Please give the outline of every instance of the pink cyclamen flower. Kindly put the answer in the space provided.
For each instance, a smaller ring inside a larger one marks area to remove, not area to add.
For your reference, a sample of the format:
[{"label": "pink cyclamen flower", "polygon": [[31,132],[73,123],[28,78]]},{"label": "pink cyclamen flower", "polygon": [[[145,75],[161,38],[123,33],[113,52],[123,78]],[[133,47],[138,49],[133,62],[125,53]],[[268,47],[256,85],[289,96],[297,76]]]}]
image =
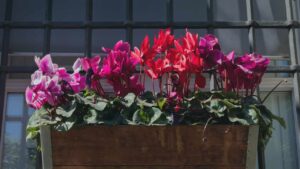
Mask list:
[{"label": "pink cyclamen flower", "polygon": [[42,91],[34,92],[31,88],[27,87],[25,93],[25,97],[27,104],[31,107],[35,109],[39,109],[47,102],[47,98],[44,92]]},{"label": "pink cyclamen flower", "polygon": [[69,83],[69,84],[72,88],[75,94],[76,93],[77,93],[83,90],[84,88],[85,90],[86,84],[86,80],[85,76],[80,75],[80,73],[78,72],[73,72],[75,73],[71,74],[71,80],[67,82]]},{"label": "pink cyclamen flower", "polygon": [[50,75],[56,72],[56,71],[58,67],[55,63],[54,65],[51,58],[51,55],[49,54],[47,55],[45,55],[41,60],[39,57],[35,57],[35,62],[37,65],[40,71],[41,71],[45,74],[49,74]]},{"label": "pink cyclamen flower", "polygon": [[25,96],[27,104],[34,108],[39,109],[45,104],[56,107],[60,102],[62,96],[70,91],[70,86],[72,89],[72,91],[77,92],[81,91],[84,87],[83,78],[85,77],[81,77],[77,71],[76,75],[74,74],[69,74],[65,68],[60,68],[55,64],[53,64],[52,60],[50,55],[47,55],[41,59],[36,57],[35,61],[39,69],[31,75],[31,87],[26,88],[26,96]]}]

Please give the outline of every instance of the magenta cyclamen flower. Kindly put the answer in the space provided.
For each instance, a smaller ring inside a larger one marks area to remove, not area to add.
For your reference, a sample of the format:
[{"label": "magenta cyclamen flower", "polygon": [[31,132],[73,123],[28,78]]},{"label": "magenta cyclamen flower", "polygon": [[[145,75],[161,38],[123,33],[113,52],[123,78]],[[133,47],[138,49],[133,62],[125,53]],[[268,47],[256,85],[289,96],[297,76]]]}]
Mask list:
[{"label": "magenta cyclamen flower", "polygon": [[[80,89],[83,89],[80,87],[85,87],[86,83],[86,79],[85,75],[84,77],[81,76],[79,72],[82,70],[86,72],[91,77],[86,77],[88,78],[90,78],[90,82],[88,82],[90,86],[89,87],[94,90],[100,95],[104,96],[104,91],[101,85],[100,78],[100,74],[99,76],[100,71],[99,66],[101,59],[101,57],[99,56],[95,56],[91,58],[84,57],[86,58],[78,58],[75,62],[73,66],[73,69],[76,74],[73,74],[73,79],[76,79],[80,81],[80,82],[79,86],[76,86]],[[92,74],[89,74],[89,70],[92,70]]]},{"label": "magenta cyclamen flower", "polygon": [[64,94],[71,91],[74,93],[77,93],[85,88],[85,77],[80,75],[79,71],[74,69],[74,73],[69,74],[65,68],[60,68],[55,64],[53,64],[52,60],[50,55],[46,55],[41,59],[36,56],[35,61],[39,69],[31,75],[31,87],[27,87],[26,92],[26,100],[27,104],[36,109],[41,108],[46,103],[52,106],[57,106],[60,102],[60,97]]},{"label": "magenta cyclamen flower", "polygon": [[37,57],[35,57],[35,62],[37,65],[40,71],[42,71],[44,74],[51,75],[56,72],[56,71],[58,67],[56,64],[53,64],[50,54],[45,55],[42,59],[41,59]]},{"label": "magenta cyclamen flower", "polygon": [[38,109],[42,107],[45,103],[47,103],[52,106],[54,106],[58,104],[58,97],[63,94],[61,87],[59,83],[59,78],[57,75],[49,76],[44,74],[39,70],[38,70],[31,76],[32,80],[31,85],[33,87],[27,87],[25,95],[26,95],[26,100],[27,104],[36,109]]},{"label": "magenta cyclamen flower", "polygon": [[221,64],[223,56],[223,54],[221,51],[221,50],[218,39],[214,36],[209,34],[207,35],[206,35],[202,38],[200,38],[199,47],[200,56],[204,59],[204,66],[206,69],[210,69],[216,66],[217,65]]},{"label": "magenta cyclamen flower", "polygon": [[246,93],[246,95],[250,94],[254,94],[253,93],[256,87],[260,84],[261,80],[262,77],[265,72],[270,61],[268,58],[264,58],[260,55],[254,54],[246,54],[240,57],[235,58],[234,56],[234,52],[230,52],[227,56],[223,57],[222,63],[219,67],[219,72],[221,77],[224,82],[224,87],[226,92],[227,91],[232,90],[237,92],[241,89],[245,89]]},{"label": "magenta cyclamen flower", "polygon": [[264,58],[260,55],[254,54],[246,54],[236,59],[237,68],[235,71],[240,80],[239,84],[238,84],[241,89],[242,87],[247,90],[251,90],[251,94],[254,90],[259,84],[263,75],[265,72],[270,61],[268,58]]},{"label": "magenta cyclamen flower", "polygon": [[106,78],[108,82],[112,85],[115,92],[117,96],[123,96],[129,93],[130,92],[132,92],[136,94],[140,94],[143,90],[143,85],[138,83],[138,75],[134,75],[134,74],[136,70],[136,65],[137,65],[139,61],[135,58],[130,56],[130,45],[126,42],[120,41],[115,44],[114,49],[110,49],[104,48],[104,52],[108,52],[107,56],[104,60],[103,62],[103,66],[100,73],[100,76]]}]

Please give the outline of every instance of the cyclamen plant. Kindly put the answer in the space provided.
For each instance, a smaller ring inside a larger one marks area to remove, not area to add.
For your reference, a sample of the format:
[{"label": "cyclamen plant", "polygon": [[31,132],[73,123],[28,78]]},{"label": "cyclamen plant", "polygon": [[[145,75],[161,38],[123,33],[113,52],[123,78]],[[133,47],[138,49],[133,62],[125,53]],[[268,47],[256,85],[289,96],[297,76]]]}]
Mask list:
[{"label": "cyclamen plant", "polygon": [[[148,35],[144,38],[140,46],[131,51],[130,44],[122,41],[117,42],[113,48],[103,48],[105,55],[102,62],[100,56],[79,58],[75,61],[70,74],[64,67],[60,67],[52,62],[50,54],[41,59],[36,57],[35,61],[38,67],[31,77],[31,86],[26,88],[26,100],[27,104],[37,110],[30,119],[27,128],[28,138],[35,138],[39,133],[39,127],[49,125],[60,131],[66,131],[76,126],[101,124],[116,125],[128,124],[133,125],[172,125],[185,124],[189,125],[200,124],[227,124],[260,125],[260,143],[265,146],[272,133],[272,123],[275,119],[283,126],[285,126],[283,119],[274,115],[265,107],[260,99],[253,94],[259,85],[270,61],[258,54],[245,54],[236,58],[234,51],[226,55],[222,51],[218,39],[214,36],[209,34],[202,37],[192,33],[187,30],[185,36],[176,39],[169,29],[162,30],[154,38],[152,46]],[[209,74],[214,81],[215,88],[211,91],[204,91],[206,84],[204,73]],[[102,86],[104,79],[112,86],[114,93],[110,95]],[[149,91],[145,91],[146,76],[151,79],[153,87]],[[154,91],[157,84],[160,91]]]}]

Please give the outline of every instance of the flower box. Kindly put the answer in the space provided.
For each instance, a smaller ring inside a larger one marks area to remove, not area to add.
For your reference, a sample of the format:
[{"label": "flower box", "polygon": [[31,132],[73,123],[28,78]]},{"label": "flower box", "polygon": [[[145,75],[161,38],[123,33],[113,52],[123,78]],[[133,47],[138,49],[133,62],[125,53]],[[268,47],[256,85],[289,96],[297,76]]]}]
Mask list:
[{"label": "flower box", "polygon": [[[263,149],[272,135],[273,127],[273,121],[278,121],[284,128],[285,124],[283,119],[273,114],[263,103],[269,95],[279,84],[262,99],[254,94],[259,85],[270,61],[258,54],[245,54],[236,58],[234,52],[224,54],[216,37],[212,35],[199,36],[187,30],[185,36],[178,38],[171,34],[171,29],[160,31],[158,35],[154,37],[152,46],[147,35],[141,43],[140,48],[134,47],[133,51],[128,42],[118,41],[113,48],[102,48],[105,53],[104,59],[99,56],[79,58],[75,61],[70,71],[53,63],[50,54],[40,58],[36,57],[35,61],[39,69],[34,72],[31,77],[31,85],[26,88],[26,101],[28,105],[36,109],[28,121],[27,130],[27,138],[31,139],[41,136],[44,169],[87,169],[136,169],[140,168],[157,169],[171,169],[178,168],[193,169],[197,168],[206,169],[255,169],[257,144]],[[205,73],[210,76],[215,87],[210,91],[204,90],[206,83]],[[113,93],[109,94],[109,90],[104,90],[103,81],[107,82],[112,88]]]},{"label": "flower box", "polygon": [[42,127],[41,134],[43,169],[138,169],[142,168],[149,169],[172,169],[176,168],[191,169],[253,169],[256,167],[256,152],[258,133],[258,126],[224,125],[209,125],[205,127],[202,125],[195,125],[189,126],[185,125],[173,126],[138,126],[121,125],[117,126],[88,126],[76,128],[66,132],[50,131],[49,127]]}]

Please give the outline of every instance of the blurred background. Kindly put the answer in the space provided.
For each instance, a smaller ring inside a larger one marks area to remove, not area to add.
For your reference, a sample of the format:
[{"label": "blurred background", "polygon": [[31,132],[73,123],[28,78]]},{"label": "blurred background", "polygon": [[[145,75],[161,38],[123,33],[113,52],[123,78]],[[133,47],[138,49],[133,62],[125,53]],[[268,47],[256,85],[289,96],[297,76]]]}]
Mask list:
[{"label": "blurred background", "polygon": [[286,129],[280,128],[278,124],[274,124],[275,132],[265,151],[259,154],[260,169],[299,169],[300,156],[299,131],[300,95],[299,91],[300,33],[300,0],[0,0],[0,139],[0,168],[7,169],[40,169],[41,159],[34,141],[25,142],[25,130],[27,121],[33,110],[26,106],[24,98],[24,91],[30,80],[30,75],[35,69],[33,57],[51,53],[53,60],[61,66],[71,66],[77,57],[86,56],[90,57],[101,53],[102,46],[111,48],[120,39],[128,41],[134,46],[138,46],[147,33],[151,37],[158,32],[160,28],[170,28],[177,37],[184,34],[186,28],[202,36],[208,33],[215,34],[219,39],[223,51],[227,53],[233,50],[240,55],[249,52],[256,52],[271,58],[272,62],[257,93],[263,98],[281,79],[287,79],[287,83],[280,86],[269,98],[266,103],[272,112],[285,118],[287,125]]}]

